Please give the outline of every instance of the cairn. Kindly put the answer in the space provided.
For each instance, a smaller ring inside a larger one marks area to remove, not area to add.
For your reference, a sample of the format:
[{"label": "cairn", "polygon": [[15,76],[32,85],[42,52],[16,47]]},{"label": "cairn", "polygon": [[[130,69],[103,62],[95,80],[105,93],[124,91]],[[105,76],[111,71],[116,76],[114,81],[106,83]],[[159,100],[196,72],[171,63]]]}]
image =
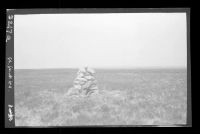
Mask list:
[{"label": "cairn", "polygon": [[69,94],[72,95],[77,95],[88,96],[94,93],[98,93],[97,81],[96,80],[94,76],[95,72],[93,69],[86,67],[85,68],[81,68],[77,73],[77,77],[75,79],[73,83],[73,87],[70,89]]}]

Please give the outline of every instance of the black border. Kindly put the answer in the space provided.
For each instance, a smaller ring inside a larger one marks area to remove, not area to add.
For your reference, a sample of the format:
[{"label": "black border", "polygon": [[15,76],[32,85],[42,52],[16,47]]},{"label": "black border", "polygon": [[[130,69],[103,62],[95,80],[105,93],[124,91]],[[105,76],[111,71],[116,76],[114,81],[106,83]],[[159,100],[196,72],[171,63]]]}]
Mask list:
[{"label": "black border", "polygon": [[[6,51],[5,66],[5,127],[14,127],[15,125],[15,121],[14,112],[15,114],[14,107],[14,13],[9,11],[8,9],[6,16],[6,32],[5,47]],[[9,115],[11,115],[11,120],[9,120]]]},{"label": "black border", "polygon": [[190,8],[186,8],[188,7],[184,8],[51,8],[43,9],[45,8],[29,9],[14,9],[9,12],[11,12],[16,15],[36,14],[64,14],[68,13],[72,14],[79,13],[177,13],[184,12],[188,13],[190,12]]},{"label": "black border", "polygon": [[[191,12],[190,8],[186,7],[187,8],[61,8],[37,9],[15,9],[7,10],[6,19],[6,24],[8,27],[8,23],[9,19],[8,16],[11,15],[18,15],[39,14],[72,14],[79,13],[77,14],[86,13],[186,13],[187,19],[187,124],[185,125],[180,125],[178,124],[174,126],[189,127],[193,126],[192,125],[192,100],[191,79],[191,58],[190,31],[190,16]],[[8,34],[12,37],[11,38],[6,44],[6,48],[5,69],[6,73],[5,76],[5,127],[16,127],[14,121],[15,123],[14,118],[13,118],[12,122],[8,121],[8,104],[10,104],[14,106],[14,79],[12,79],[13,83],[13,86],[9,92],[8,89],[8,82],[9,78],[8,76],[9,70],[8,65],[8,59],[10,56],[13,60],[13,62],[10,62],[9,65],[13,67],[13,70],[11,70],[11,76],[13,73],[13,77],[14,75],[14,23],[13,24],[13,33],[9,34],[11,33],[6,32],[6,38]],[[119,125],[114,126],[88,126],[91,127],[142,127],[148,127],[161,126],[159,125],[136,125],[138,126],[132,125]],[[47,128],[58,128],[53,126],[48,126],[50,127],[44,127]],[[78,127],[89,127],[87,126],[75,126]],[[36,127],[24,127],[27,128],[38,128]],[[14,108],[15,107],[11,108],[14,113]],[[62,125],[61,127],[57,127],[59,128],[63,128]],[[15,21],[13,17],[13,22]],[[16,128],[22,128],[20,127],[16,126],[18,127]],[[43,127],[38,127],[41,128]]]}]

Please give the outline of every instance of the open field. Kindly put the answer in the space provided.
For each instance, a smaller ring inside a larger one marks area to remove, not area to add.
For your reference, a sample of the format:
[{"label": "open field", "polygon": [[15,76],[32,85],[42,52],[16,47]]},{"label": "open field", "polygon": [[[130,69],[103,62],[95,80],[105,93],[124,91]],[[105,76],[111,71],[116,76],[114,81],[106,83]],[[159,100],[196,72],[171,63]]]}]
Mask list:
[{"label": "open field", "polygon": [[187,100],[187,74],[186,69],[152,69],[146,70],[142,69],[128,70],[96,69],[96,78],[98,82],[98,86],[100,90],[99,94],[86,98],[74,96],[67,96],[66,94],[69,88],[72,87],[73,81],[76,76],[77,69],[49,69],[33,70],[17,69],[15,72],[15,120],[16,126],[60,126],[83,125],[161,125],[184,124],[186,123]]}]

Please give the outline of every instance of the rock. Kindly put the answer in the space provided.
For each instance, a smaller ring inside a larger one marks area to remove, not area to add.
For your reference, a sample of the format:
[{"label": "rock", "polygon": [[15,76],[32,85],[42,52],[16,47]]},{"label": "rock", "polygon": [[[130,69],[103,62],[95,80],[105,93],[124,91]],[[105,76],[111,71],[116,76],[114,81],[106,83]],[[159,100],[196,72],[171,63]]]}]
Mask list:
[{"label": "rock", "polygon": [[90,88],[94,83],[92,81],[88,81],[83,85],[82,86],[83,89]]},{"label": "rock", "polygon": [[76,74],[79,75],[76,77],[81,78],[84,76],[84,75],[85,74],[81,72]]},{"label": "rock", "polygon": [[74,85],[79,84],[79,81],[78,80],[74,80],[74,83],[73,81]]},{"label": "rock", "polygon": [[75,90],[76,89],[81,90],[81,86],[79,85],[74,85]]},{"label": "rock", "polygon": [[87,82],[84,81],[80,81],[79,84],[80,85],[82,86],[83,85]]},{"label": "rock", "polygon": [[78,75],[82,73],[84,73],[82,74],[86,73],[86,68],[80,68],[78,72],[77,73]]},{"label": "rock", "polygon": [[76,81],[81,82],[86,82],[88,80],[85,78],[78,78],[80,77],[76,78],[75,82]]},{"label": "rock", "polygon": [[91,86],[90,89],[94,90],[98,90],[98,88],[95,84],[94,86]]},{"label": "rock", "polygon": [[95,72],[93,69],[86,67],[84,68],[80,68],[78,72],[77,73],[77,77],[75,78],[73,86],[71,90],[76,90],[75,93],[77,93],[77,92],[82,95],[88,96],[94,93],[98,93],[98,89],[97,82],[94,76]]},{"label": "rock", "polygon": [[90,80],[94,80],[95,78],[93,76],[89,75],[84,77],[86,78],[84,79]]},{"label": "rock", "polygon": [[90,74],[95,74],[95,71],[91,68],[87,68],[87,72],[92,73]]}]

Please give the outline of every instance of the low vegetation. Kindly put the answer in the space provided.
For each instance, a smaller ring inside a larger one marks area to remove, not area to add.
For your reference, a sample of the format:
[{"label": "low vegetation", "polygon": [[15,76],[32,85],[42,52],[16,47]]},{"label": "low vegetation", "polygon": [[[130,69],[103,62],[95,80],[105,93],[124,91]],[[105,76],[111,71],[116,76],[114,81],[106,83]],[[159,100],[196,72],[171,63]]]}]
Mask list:
[{"label": "low vegetation", "polygon": [[98,72],[96,77],[98,81],[100,92],[89,97],[85,97],[76,95],[68,96],[67,91],[71,85],[70,84],[73,80],[75,71],[65,71],[67,72],[61,71],[56,73],[52,71],[42,72],[35,71],[23,73],[16,71],[15,86],[15,122],[17,126],[67,126],[104,125],[162,125],[185,124],[186,122],[187,90],[186,75],[185,71],[167,71],[165,70],[160,72],[148,71],[133,71],[129,72],[121,71],[103,71]]}]

